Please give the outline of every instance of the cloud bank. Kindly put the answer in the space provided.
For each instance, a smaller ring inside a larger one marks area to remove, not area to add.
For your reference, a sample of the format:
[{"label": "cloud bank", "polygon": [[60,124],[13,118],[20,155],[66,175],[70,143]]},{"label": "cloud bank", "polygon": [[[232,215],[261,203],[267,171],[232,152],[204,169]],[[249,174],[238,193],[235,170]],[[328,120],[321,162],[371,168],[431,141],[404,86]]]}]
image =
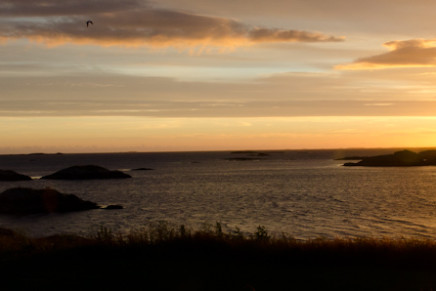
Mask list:
[{"label": "cloud bank", "polygon": [[3,96],[0,100],[0,117],[27,117],[69,116],[73,117],[94,116],[135,116],[159,118],[191,118],[270,117],[313,116],[434,116],[436,105],[434,98],[435,86],[435,76],[426,76],[424,81],[418,75],[407,84],[403,79],[412,79],[408,74],[391,79],[396,82],[410,87],[386,88],[383,84],[390,79],[380,79],[382,73],[373,75],[372,84],[380,80],[380,88],[375,84],[368,86],[367,79],[361,82],[366,72],[352,72],[352,76],[329,74],[287,74],[258,80],[254,83],[220,83],[182,82],[169,78],[147,77],[135,77],[118,75],[52,76],[44,76],[26,77],[25,83],[21,77],[8,77],[0,78],[0,86]]},{"label": "cloud bank", "polygon": [[401,67],[431,67],[436,66],[436,39],[411,39],[413,40],[397,41],[392,41],[384,43],[384,46],[390,50],[389,52],[377,55],[359,59],[352,63],[343,65],[337,66],[338,69],[354,70],[369,69],[379,69]]},{"label": "cloud bank", "polygon": [[[262,27],[253,27],[232,19],[192,14],[173,10],[158,8],[145,1],[133,0],[122,1],[106,0],[96,0],[92,1],[76,0],[59,1],[55,0],[5,0],[0,3],[0,23],[2,27],[0,34],[0,40],[5,41],[19,39],[28,39],[51,45],[55,45],[67,43],[109,45],[136,46],[196,46],[200,45],[227,46],[249,45],[258,43],[297,42],[331,42],[342,41],[344,37],[337,37],[316,32]],[[93,19],[94,25],[88,28],[85,24],[87,19]]]}]

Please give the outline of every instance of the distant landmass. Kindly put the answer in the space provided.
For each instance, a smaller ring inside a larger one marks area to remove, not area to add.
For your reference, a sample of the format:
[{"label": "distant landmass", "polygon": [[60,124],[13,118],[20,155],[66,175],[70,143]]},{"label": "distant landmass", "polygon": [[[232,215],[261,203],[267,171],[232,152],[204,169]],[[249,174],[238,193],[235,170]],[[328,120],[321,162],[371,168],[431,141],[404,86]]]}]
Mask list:
[{"label": "distant landmass", "polygon": [[[374,156],[370,157],[363,157],[361,161],[357,162],[351,162],[343,164],[343,166],[354,166],[377,167],[400,167],[423,166],[436,166],[436,150],[430,150],[424,151],[417,153],[412,151],[406,150],[402,150],[404,151],[399,151],[392,154]],[[345,160],[350,158],[342,158]]]},{"label": "distant landmass", "polygon": [[118,179],[131,178],[131,176],[124,173],[120,171],[111,171],[102,167],[93,165],[86,165],[84,166],[75,166],[64,169],[50,175],[44,176],[40,179],[72,180],[78,180],[101,179]]}]

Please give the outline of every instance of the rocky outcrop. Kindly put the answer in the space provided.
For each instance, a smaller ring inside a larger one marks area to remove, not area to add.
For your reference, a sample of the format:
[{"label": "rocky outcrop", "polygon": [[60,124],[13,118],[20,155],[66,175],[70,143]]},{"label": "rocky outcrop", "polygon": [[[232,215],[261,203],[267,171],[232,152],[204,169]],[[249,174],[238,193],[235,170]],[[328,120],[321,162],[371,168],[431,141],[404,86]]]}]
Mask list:
[{"label": "rocky outcrop", "polygon": [[101,179],[120,179],[131,178],[131,176],[120,171],[112,171],[99,166],[91,165],[87,165],[83,166],[75,166],[64,169],[50,175],[44,176],[40,179],[72,180],[78,180]]},{"label": "rocky outcrop", "polygon": [[63,194],[53,189],[48,188],[44,189],[18,188],[12,188],[0,193],[0,214],[24,215],[42,213],[62,213],[76,211],[81,211],[101,208],[96,203],[83,200],[72,194]]},{"label": "rocky outcrop", "polygon": [[269,154],[261,152],[251,151],[234,151],[236,152],[231,152],[232,155],[242,155],[244,156],[226,158],[225,160],[232,161],[258,161],[262,158],[268,157],[270,155]]},{"label": "rocky outcrop", "polygon": [[13,171],[9,170],[0,170],[0,181],[22,181],[31,180],[31,177],[17,173]]},{"label": "rocky outcrop", "polygon": [[108,210],[116,210],[123,209],[125,208],[121,205],[108,205],[106,206],[101,208],[101,209]]},{"label": "rocky outcrop", "polygon": [[418,153],[413,152],[408,150],[402,150],[389,155],[382,155],[364,158],[360,161],[355,163],[346,163],[342,165],[347,166],[355,166],[378,167],[399,167],[422,166],[427,166],[436,165],[436,151],[433,150],[429,151],[425,151]]},{"label": "rocky outcrop", "polygon": [[142,167],[144,168],[137,168],[130,170],[133,171],[151,171],[155,169],[150,168],[146,168]]}]

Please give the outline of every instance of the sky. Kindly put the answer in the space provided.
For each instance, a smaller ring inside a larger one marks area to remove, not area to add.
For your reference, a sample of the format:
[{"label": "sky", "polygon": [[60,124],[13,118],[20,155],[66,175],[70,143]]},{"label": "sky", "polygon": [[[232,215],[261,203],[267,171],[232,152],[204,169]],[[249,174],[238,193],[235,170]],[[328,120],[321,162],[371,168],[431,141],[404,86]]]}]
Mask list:
[{"label": "sky", "polygon": [[370,0],[366,1],[344,0],[124,0],[1,0],[0,8],[0,154],[44,152],[190,151],[205,150],[357,148],[386,147],[434,147],[436,143],[436,2],[428,0]]}]

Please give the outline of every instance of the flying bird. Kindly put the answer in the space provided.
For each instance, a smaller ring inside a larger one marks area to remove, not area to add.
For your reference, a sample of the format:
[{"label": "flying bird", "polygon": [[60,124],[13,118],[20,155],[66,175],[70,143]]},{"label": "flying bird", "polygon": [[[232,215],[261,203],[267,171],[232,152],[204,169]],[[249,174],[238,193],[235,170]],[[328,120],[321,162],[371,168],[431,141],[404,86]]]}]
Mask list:
[{"label": "flying bird", "polygon": [[92,20],[88,20],[86,23],[86,24],[88,28],[89,24],[92,24],[93,26],[93,24]]}]

